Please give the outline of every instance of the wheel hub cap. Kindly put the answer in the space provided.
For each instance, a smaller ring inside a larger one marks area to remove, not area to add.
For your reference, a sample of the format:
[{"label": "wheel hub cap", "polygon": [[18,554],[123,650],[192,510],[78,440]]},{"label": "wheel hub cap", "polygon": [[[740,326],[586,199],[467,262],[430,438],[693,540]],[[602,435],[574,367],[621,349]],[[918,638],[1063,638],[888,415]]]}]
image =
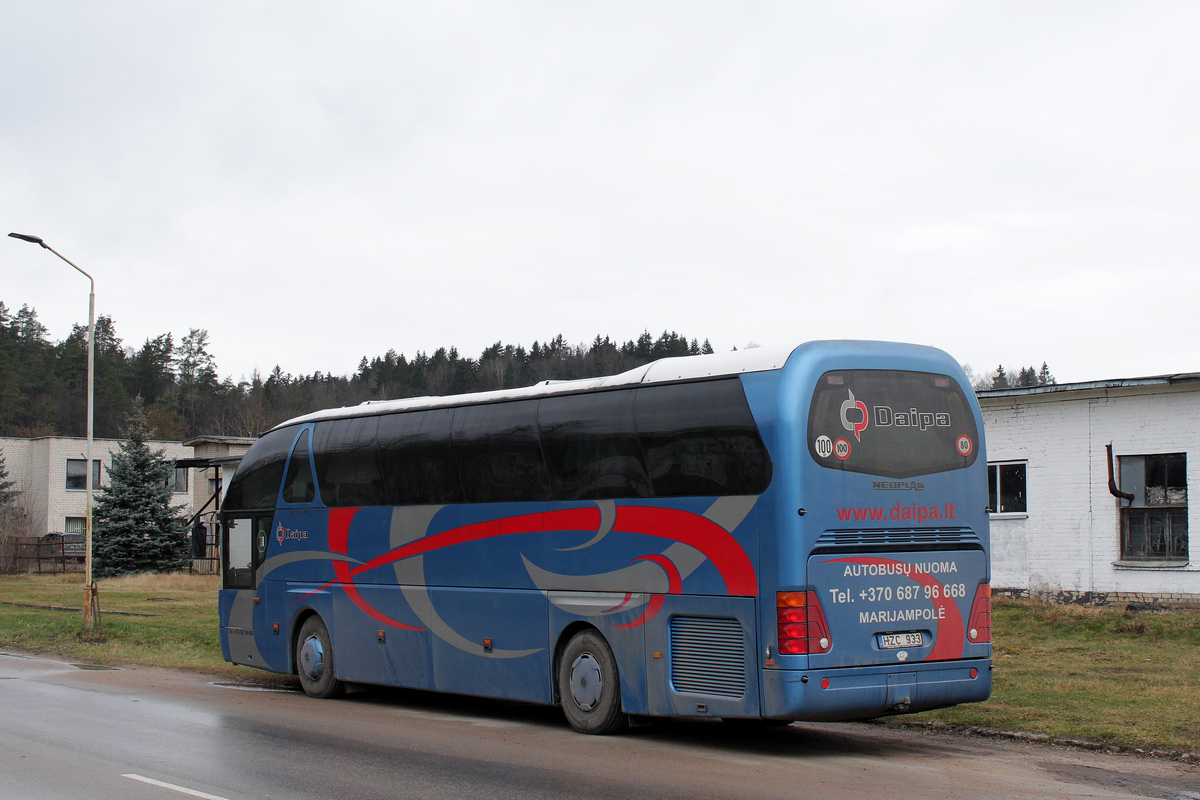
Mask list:
[{"label": "wheel hub cap", "polygon": [[591,653],[584,653],[575,659],[572,665],[570,677],[570,686],[572,697],[576,705],[583,711],[591,711],[599,701],[603,685],[603,679],[599,664]]},{"label": "wheel hub cap", "polygon": [[300,656],[301,668],[308,677],[313,680],[319,680],[323,673],[324,667],[324,648],[320,637],[311,634],[302,644]]}]

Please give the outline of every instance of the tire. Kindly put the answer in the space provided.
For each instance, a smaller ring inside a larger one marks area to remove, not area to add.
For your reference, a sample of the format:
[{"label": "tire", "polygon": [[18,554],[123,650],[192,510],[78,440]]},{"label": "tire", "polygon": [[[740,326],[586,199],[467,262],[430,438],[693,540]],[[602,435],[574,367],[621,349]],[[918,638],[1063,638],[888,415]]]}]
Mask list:
[{"label": "tire", "polygon": [[609,646],[599,632],[593,629],[577,633],[566,645],[558,665],[558,687],[562,708],[568,721],[575,730],[585,734],[604,735],[614,733],[627,727],[629,718],[622,712],[620,683],[616,661]]},{"label": "tire", "polygon": [[301,628],[296,644],[295,663],[302,687],[309,696],[320,698],[330,698],[340,696],[344,693],[344,684],[334,676],[334,654],[331,638],[321,617],[314,615],[307,618]]}]

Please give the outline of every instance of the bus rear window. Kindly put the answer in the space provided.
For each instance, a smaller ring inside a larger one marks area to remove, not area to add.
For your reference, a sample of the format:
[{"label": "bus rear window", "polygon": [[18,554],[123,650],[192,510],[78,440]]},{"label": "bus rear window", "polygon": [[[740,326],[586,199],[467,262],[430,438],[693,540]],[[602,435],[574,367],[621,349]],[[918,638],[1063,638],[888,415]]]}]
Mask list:
[{"label": "bus rear window", "polygon": [[814,391],[808,419],[808,446],[813,459],[823,467],[893,478],[907,478],[965,468],[974,463],[979,451],[978,431],[970,402],[957,382],[944,374],[892,370],[844,370],[828,372],[821,376]]}]

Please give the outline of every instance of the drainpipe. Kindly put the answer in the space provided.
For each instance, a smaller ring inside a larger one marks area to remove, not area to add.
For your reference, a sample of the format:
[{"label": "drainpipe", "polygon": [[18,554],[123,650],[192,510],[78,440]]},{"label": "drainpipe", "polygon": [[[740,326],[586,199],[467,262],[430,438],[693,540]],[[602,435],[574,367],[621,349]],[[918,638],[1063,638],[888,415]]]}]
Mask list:
[{"label": "drainpipe", "polygon": [[1121,491],[1117,485],[1114,473],[1112,446],[1111,441],[1106,447],[1107,454],[1108,476],[1108,489],[1113,496],[1118,498],[1127,500],[1131,502],[1135,500],[1135,495],[1128,492]]}]

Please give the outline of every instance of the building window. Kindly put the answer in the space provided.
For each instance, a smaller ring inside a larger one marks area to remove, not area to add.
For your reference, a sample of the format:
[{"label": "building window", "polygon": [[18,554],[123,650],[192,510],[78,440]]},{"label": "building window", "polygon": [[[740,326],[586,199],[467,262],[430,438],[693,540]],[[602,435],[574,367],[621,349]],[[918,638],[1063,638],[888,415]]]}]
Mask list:
[{"label": "building window", "polygon": [[[86,459],[66,459],[66,490],[86,491]],[[100,487],[101,469],[101,460],[93,460],[92,467],[92,483],[93,489]]]},{"label": "building window", "polygon": [[188,469],[185,467],[174,467],[173,479],[169,482],[173,493],[186,493],[188,490]]},{"label": "building window", "polygon": [[1152,561],[1186,561],[1188,557],[1188,520],[1185,454],[1159,454],[1155,455],[1123,456],[1119,457],[1121,489],[1134,495],[1134,499],[1121,508],[1121,560]]},{"label": "building window", "polygon": [[208,495],[217,494],[218,482],[216,478],[208,478]]},{"label": "building window", "polygon": [[1027,513],[1026,486],[1026,478],[1027,466],[1026,462],[1009,462],[988,464],[989,498],[989,509],[994,513]]},{"label": "building window", "polygon": [[78,534],[82,535],[86,533],[86,517],[65,517],[64,534]]}]

